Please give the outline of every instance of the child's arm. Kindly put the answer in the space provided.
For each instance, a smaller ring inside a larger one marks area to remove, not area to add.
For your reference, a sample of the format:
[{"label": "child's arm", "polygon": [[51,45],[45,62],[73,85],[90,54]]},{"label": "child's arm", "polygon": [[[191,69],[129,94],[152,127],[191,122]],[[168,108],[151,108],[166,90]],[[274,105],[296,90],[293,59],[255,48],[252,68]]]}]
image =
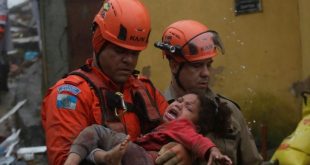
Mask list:
[{"label": "child's arm", "polygon": [[231,159],[227,156],[222,154],[217,147],[213,147],[207,152],[205,157],[208,161],[207,165],[211,165],[213,162],[217,162],[223,165],[232,165],[232,163]]}]

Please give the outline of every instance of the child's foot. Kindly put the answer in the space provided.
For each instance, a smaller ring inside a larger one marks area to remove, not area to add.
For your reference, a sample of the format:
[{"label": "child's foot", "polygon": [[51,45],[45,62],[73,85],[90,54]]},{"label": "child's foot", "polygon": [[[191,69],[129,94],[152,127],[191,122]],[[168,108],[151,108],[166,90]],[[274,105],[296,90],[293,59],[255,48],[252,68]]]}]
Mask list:
[{"label": "child's foot", "polygon": [[128,135],[123,142],[119,144],[110,150],[108,151],[101,152],[100,155],[101,158],[98,159],[101,159],[100,162],[102,161],[106,164],[113,165],[121,165],[121,161],[124,154],[126,150],[129,143],[129,135]]}]

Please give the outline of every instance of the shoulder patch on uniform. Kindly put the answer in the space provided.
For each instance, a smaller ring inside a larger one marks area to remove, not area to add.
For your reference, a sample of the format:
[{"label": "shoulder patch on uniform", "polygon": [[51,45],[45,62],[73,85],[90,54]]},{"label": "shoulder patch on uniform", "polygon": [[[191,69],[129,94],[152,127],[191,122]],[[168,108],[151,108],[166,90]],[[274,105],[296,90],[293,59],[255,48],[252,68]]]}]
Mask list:
[{"label": "shoulder patch on uniform", "polygon": [[75,95],[79,94],[81,91],[78,87],[68,84],[63,84],[65,85],[61,85],[60,88],[59,86],[57,90],[59,94],[60,93],[66,91],[71,93]]},{"label": "shoulder patch on uniform", "polygon": [[77,101],[77,97],[75,96],[74,96],[67,94],[58,94],[57,97],[57,108],[60,109],[64,109],[75,110],[76,108]]}]

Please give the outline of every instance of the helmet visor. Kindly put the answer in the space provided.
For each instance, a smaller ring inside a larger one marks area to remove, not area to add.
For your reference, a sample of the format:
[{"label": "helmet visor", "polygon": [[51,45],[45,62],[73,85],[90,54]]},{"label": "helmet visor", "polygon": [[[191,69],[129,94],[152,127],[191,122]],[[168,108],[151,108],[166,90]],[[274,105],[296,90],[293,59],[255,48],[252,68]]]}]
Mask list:
[{"label": "helmet visor", "polygon": [[200,34],[194,37],[181,47],[181,50],[183,57],[189,61],[193,61],[203,59],[209,58],[215,56],[217,53],[217,48],[219,48],[223,55],[223,46],[218,34],[214,31],[208,31]]}]

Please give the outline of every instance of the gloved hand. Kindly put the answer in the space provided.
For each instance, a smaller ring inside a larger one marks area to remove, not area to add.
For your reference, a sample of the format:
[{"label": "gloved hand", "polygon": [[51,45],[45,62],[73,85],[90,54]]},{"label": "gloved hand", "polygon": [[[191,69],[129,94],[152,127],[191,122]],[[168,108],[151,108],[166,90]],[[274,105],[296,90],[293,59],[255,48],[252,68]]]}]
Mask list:
[{"label": "gloved hand", "polygon": [[156,164],[163,165],[191,165],[192,163],[192,159],[189,152],[180,144],[175,142],[170,142],[162,147],[158,154],[159,154],[158,158],[155,161]]}]

